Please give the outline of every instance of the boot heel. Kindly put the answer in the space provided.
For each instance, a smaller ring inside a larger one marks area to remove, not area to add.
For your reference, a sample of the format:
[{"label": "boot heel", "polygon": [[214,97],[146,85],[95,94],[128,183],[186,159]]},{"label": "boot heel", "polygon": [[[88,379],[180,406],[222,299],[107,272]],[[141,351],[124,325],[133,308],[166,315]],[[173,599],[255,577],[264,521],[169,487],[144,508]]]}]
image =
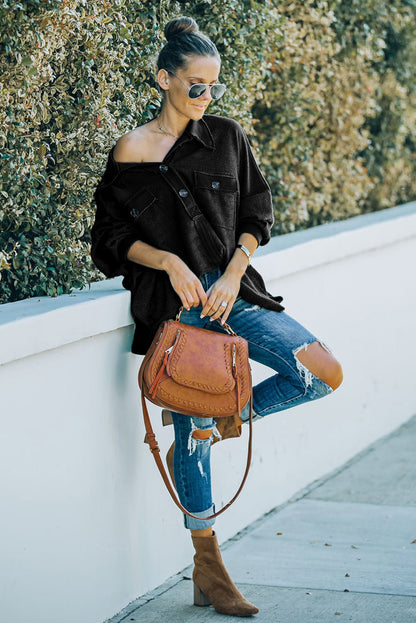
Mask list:
[{"label": "boot heel", "polygon": [[170,411],[166,409],[163,409],[162,412],[161,416],[162,418],[162,422],[163,426],[166,426],[174,424],[173,423],[172,416]]},{"label": "boot heel", "polygon": [[212,603],[211,602],[208,598],[198,586],[194,583],[194,605],[197,606],[208,606]]}]

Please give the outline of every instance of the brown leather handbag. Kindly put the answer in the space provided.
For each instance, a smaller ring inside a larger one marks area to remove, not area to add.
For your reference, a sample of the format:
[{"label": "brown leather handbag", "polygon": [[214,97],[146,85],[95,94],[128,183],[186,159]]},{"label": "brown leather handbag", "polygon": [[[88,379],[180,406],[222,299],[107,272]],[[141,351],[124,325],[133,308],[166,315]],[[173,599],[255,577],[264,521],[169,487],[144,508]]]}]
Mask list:
[{"label": "brown leather handbag", "polygon": [[229,503],[220,510],[206,519],[214,518],[226,510],[235,500],[243,488],[250,467],[252,446],[252,384],[247,341],[235,333],[227,323],[221,326],[226,330],[227,334],[200,328],[180,322],[181,308],[175,320],[169,320],[162,322],[142,363],[139,372],[139,381],[146,434],[145,440],[149,445],[163,479],[174,502],[187,515],[195,517],[182,506],[174,492],[160,457],[160,450],[152,428],[146,404],[146,398],[158,406],[190,416],[223,418],[228,417],[239,419],[242,409],[250,402],[249,436],[246,468],[240,487]]}]

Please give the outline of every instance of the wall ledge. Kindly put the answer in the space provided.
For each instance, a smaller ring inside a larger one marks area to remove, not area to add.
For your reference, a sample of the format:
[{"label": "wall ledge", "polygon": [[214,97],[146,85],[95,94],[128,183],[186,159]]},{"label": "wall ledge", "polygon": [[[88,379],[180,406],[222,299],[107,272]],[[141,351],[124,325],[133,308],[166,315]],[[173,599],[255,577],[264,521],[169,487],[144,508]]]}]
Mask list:
[{"label": "wall ledge", "polygon": [[279,236],[273,238],[268,245],[257,250],[255,267],[259,270],[266,281],[279,278],[324,264],[337,261],[347,257],[386,246],[416,235],[416,201],[395,207],[362,215],[345,220],[319,226],[305,230]]},{"label": "wall ledge", "polygon": [[[55,298],[47,297],[37,297],[0,305],[0,365],[90,337],[134,324],[130,312],[130,293],[124,290],[119,277],[91,284],[88,288]],[[359,216],[346,220],[276,237],[267,246],[259,248],[252,263],[266,281],[282,277],[323,264],[333,262],[349,256],[383,247],[416,235],[416,201],[400,206]]]}]

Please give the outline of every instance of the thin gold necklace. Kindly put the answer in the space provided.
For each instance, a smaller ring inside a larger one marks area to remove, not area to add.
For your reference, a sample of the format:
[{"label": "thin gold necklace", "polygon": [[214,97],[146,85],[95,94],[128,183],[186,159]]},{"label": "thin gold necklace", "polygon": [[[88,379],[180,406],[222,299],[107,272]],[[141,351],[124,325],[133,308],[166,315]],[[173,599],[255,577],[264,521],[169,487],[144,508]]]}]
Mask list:
[{"label": "thin gold necklace", "polygon": [[159,131],[163,133],[164,134],[169,135],[176,139],[177,139],[180,137],[172,133],[165,129],[159,124],[158,127]]}]

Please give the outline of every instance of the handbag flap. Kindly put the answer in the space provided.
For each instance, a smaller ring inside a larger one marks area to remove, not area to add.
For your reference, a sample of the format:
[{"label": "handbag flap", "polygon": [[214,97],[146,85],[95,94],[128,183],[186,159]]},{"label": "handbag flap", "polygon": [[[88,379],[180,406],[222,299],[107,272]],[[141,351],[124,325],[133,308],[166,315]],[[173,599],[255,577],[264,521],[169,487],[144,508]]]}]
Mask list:
[{"label": "handbag flap", "polygon": [[170,355],[166,372],[177,383],[187,387],[201,390],[213,394],[230,392],[235,386],[232,368],[232,341],[224,341],[224,335],[215,333],[211,331],[198,329],[193,333],[193,327],[188,325],[185,331],[179,327],[179,334],[175,342],[175,346]]}]

